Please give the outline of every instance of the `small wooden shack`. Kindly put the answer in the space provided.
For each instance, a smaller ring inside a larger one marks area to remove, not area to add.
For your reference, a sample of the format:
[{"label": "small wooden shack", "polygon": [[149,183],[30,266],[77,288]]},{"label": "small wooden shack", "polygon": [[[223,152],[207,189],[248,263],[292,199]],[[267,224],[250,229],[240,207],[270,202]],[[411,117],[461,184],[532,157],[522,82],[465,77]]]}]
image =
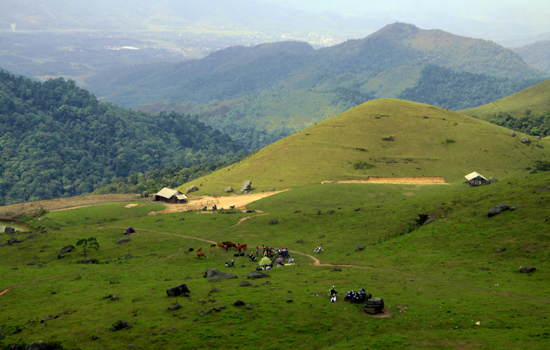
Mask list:
[{"label": "small wooden shack", "polygon": [[473,172],[465,176],[466,180],[466,184],[471,187],[474,187],[482,185],[489,184],[489,180],[488,180],[483,176],[477,172]]},{"label": "small wooden shack", "polygon": [[164,187],[161,191],[160,191],[154,195],[154,201],[161,201],[171,203],[186,203],[188,199],[188,197],[180,192],[179,191]]}]

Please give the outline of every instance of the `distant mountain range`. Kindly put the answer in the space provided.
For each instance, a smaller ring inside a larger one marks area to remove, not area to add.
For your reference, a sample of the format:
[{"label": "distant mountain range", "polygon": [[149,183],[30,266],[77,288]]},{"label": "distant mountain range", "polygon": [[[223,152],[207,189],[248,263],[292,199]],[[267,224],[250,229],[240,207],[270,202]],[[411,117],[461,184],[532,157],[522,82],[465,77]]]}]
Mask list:
[{"label": "distant mountain range", "polygon": [[197,28],[246,30],[267,32],[316,31],[328,33],[332,30],[357,32],[376,28],[383,24],[374,21],[367,21],[355,18],[347,18],[334,14],[312,14],[302,11],[285,8],[271,3],[247,0],[210,0],[206,3],[189,0],[164,0],[155,2],[148,0],[98,0],[91,2],[84,2],[65,0],[3,0],[0,4],[0,28],[8,29],[13,22],[19,30],[32,30],[74,29],[83,30],[122,30],[127,31],[160,28],[175,30],[192,27]]},{"label": "distant mountain range", "polygon": [[233,47],[213,53],[203,59],[172,64],[158,63],[109,70],[86,79],[87,88],[108,101],[128,107],[139,107],[149,111],[174,110],[199,114],[204,121],[227,132],[251,149],[260,148],[274,141],[273,131],[280,137],[337,114],[371,99],[385,97],[396,97],[453,109],[473,107],[510,95],[544,79],[545,73],[530,67],[514,52],[490,41],[462,37],[438,30],[423,30],[408,24],[394,23],[363,39],[349,40],[336,46],[315,50],[306,43],[288,42],[260,45],[252,47]]},{"label": "distant mountain range", "polygon": [[550,40],[545,40],[517,48],[512,50],[519,54],[528,65],[546,72],[550,74]]}]

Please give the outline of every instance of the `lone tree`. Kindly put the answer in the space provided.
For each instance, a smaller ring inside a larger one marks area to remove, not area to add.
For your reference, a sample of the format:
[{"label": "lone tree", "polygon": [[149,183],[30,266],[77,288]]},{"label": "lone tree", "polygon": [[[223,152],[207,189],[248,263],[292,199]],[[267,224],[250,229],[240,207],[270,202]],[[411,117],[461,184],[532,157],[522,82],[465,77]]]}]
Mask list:
[{"label": "lone tree", "polygon": [[83,246],[84,256],[86,259],[87,255],[87,251],[93,249],[98,250],[100,246],[99,245],[95,237],[91,237],[89,238],[82,238],[77,241],[76,245],[79,246]]}]

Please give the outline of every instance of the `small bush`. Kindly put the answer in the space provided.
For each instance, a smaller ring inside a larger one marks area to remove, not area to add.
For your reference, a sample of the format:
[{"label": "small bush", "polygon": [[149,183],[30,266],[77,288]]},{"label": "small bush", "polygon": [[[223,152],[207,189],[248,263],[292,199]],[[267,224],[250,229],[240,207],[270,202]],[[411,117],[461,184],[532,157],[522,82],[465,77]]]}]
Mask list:
[{"label": "small bush", "polygon": [[375,165],[364,162],[358,162],[354,164],[354,169],[357,170],[363,170],[372,169],[376,167]]},{"label": "small bush", "polygon": [[550,161],[535,161],[535,170],[540,171],[550,171]]},{"label": "small bush", "polygon": [[389,137],[382,138],[383,141],[394,141],[394,137],[393,136],[389,136]]}]

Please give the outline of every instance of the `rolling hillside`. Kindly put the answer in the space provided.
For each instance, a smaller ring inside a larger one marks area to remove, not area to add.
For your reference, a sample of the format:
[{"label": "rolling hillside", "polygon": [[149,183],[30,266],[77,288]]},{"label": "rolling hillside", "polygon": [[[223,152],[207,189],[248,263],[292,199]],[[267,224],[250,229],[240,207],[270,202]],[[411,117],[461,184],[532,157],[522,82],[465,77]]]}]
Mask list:
[{"label": "rolling hillside", "polygon": [[199,185],[201,194],[221,193],[221,189],[230,186],[238,189],[243,181],[252,179],[254,191],[288,188],[327,181],[364,179],[368,176],[397,177],[426,177],[441,176],[449,183],[462,182],[464,175],[474,171],[500,179],[527,174],[537,160],[547,160],[550,155],[550,146],[543,140],[544,148],[536,147],[535,143],[522,144],[517,137],[510,137],[507,129],[454,112],[436,107],[412,102],[392,99],[379,99],[364,104],[283,139],[254,153],[240,162],[181,186],[183,190],[190,185]]},{"label": "rolling hillside", "polygon": [[474,116],[481,119],[486,120],[498,114],[508,114],[513,117],[519,117],[524,115],[526,110],[530,110],[532,114],[543,114],[550,110],[550,100],[548,97],[550,93],[550,80],[547,80],[514,94],[478,107],[460,110],[459,112],[470,116]]},{"label": "rolling hillside", "polygon": [[550,40],[545,40],[517,48],[512,49],[521,56],[526,63],[532,67],[545,71],[550,73]]},{"label": "rolling hillside", "polygon": [[526,65],[517,54],[492,42],[458,36],[438,30],[422,30],[412,25],[394,23],[363,39],[351,40],[329,48],[314,50],[306,43],[286,42],[246,47],[234,47],[216,52],[203,59],[171,64],[150,64],[109,70],[86,79],[87,87],[105,100],[128,107],[138,107],[153,112],[164,110],[184,110],[199,114],[202,120],[219,129],[223,130],[250,149],[258,149],[276,140],[264,138],[266,133],[278,132],[284,136],[349,109],[369,100],[387,97],[406,99],[452,109],[460,109],[487,103],[519,91],[540,81],[545,74]]}]

